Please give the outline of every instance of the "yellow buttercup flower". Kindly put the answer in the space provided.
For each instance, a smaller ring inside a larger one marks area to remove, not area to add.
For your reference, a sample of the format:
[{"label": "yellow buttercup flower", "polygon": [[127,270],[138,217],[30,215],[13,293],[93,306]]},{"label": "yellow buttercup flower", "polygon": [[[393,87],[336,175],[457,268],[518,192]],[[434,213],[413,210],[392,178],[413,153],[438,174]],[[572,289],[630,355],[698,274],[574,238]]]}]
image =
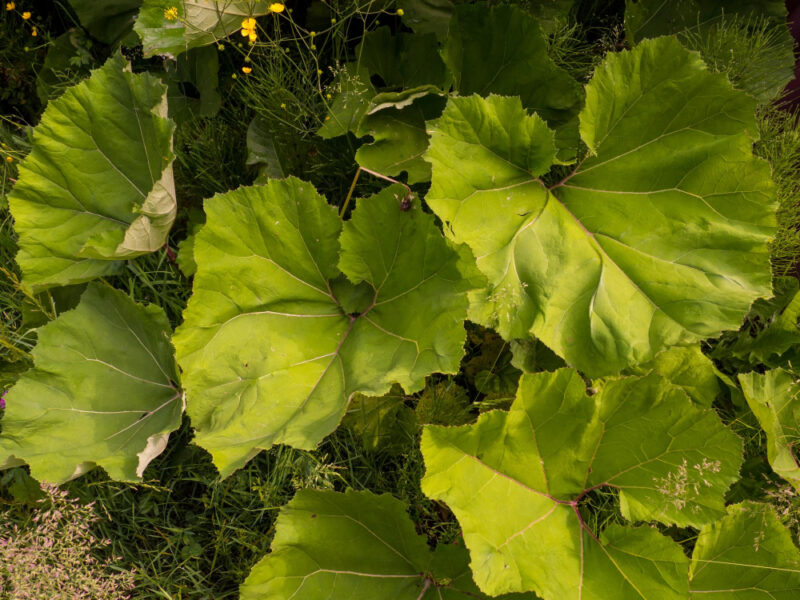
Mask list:
[{"label": "yellow buttercup flower", "polygon": [[172,6],[164,11],[164,18],[170,21],[174,21],[178,19],[179,15],[178,9],[176,6]]},{"label": "yellow buttercup flower", "polygon": [[244,37],[248,37],[251,44],[257,40],[256,26],[257,26],[255,18],[247,18],[242,21],[241,35]]},{"label": "yellow buttercup flower", "polygon": [[12,156],[7,156],[6,158],[6,162],[11,163],[12,163],[14,159],[13,158]]},{"label": "yellow buttercup flower", "polygon": [[31,12],[27,11],[22,13],[22,18],[23,20],[27,20],[31,18]]},{"label": "yellow buttercup flower", "polygon": [[285,5],[281,3],[274,3],[269,5],[269,10],[272,12],[276,13],[280,13],[284,11],[285,9]]},{"label": "yellow buttercup flower", "polygon": [[14,2],[7,2],[6,5],[6,9],[7,11],[11,11],[15,9],[16,6]]},{"label": "yellow buttercup flower", "polygon": [[36,37],[38,34],[37,28],[35,27],[33,27],[31,33],[32,36]]},{"label": "yellow buttercup flower", "polygon": [[242,72],[246,74],[248,74],[252,72],[252,68],[247,66],[243,66],[242,68]]},{"label": "yellow buttercup flower", "polygon": [[402,9],[397,9],[396,13],[397,15],[402,17],[404,14],[404,10]]}]

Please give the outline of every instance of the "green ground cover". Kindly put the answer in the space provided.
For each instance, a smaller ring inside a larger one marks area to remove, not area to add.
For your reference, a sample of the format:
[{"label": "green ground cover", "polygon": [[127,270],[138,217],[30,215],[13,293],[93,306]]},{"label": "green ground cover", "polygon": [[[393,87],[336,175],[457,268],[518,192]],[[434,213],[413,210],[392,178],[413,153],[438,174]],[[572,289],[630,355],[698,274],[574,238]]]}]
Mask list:
[{"label": "green ground cover", "polygon": [[[20,576],[3,540],[29,540],[35,558],[42,515],[59,499],[45,482],[57,483],[96,517],[82,516],[94,537],[86,577],[145,599],[422,598],[745,598],[743,589],[786,600],[800,595],[800,401],[797,394],[800,299],[800,137],[796,109],[780,101],[795,63],[782,3],[659,2],[519,1],[470,4],[445,0],[304,2],[127,0],[113,3],[18,1],[0,8],[0,392],[0,599],[53,597]],[[109,424],[80,418],[100,409],[141,418]],[[362,530],[370,526],[402,552],[390,557]],[[135,381],[117,379],[121,368],[138,374]]]}]

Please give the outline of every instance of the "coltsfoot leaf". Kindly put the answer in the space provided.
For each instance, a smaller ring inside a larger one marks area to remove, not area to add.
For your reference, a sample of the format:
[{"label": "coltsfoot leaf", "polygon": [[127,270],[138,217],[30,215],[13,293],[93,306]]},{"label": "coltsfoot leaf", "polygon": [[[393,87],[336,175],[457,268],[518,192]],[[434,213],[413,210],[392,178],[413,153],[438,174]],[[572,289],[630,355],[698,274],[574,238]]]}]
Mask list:
[{"label": "coltsfoot leaf", "polygon": [[770,505],[748,502],[729,506],[727,515],[719,521],[705,527],[700,531],[693,554],[690,571],[691,600],[759,600],[763,598],[774,600],[795,600],[800,592],[800,552],[793,542],[790,533],[780,522]]},{"label": "coltsfoot leaf", "polygon": [[79,475],[96,465],[103,467],[113,480],[139,480],[148,463],[164,449],[170,432],[180,426],[183,403],[173,351],[169,340],[170,326],[161,307],[138,305],[126,295],[103,284],[91,283],[83,294],[79,305],[38,330],[38,342],[33,351],[35,367],[24,374],[7,395],[0,436],[0,464],[10,454],[30,464],[32,475],[39,480],[60,483]]},{"label": "coltsfoot leaf", "polygon": [[[285,600],[290,597],[308,600],[489,600],[475,587],[467,563],[468,557],[462,546],[441,546],[431,552],[424,537],[417,535],[402,503],[390,496],[350,490],[344,493],[307,490],[300,490],[278,515],[271,553],[257,563],[240,589],[241,600]],[[513,594],[500,600],[535,600],[534,594]]]},{"label": "coltsfoot leaf", "polygon": [[737,375],[745,398],[767,436],[767,454],[769,462],[775,472],[785,479],[800,492],[800,388],[796,376],[781,369],[775,369],[762,374],[752,372]]},{"label": "coltsfoot leaf", "polygon": [[18,181],[8,198],[20,242],[17,260],[23,272],[23,285],[34,291],[55,286],[82,282],[118,271],[122,260],[154,251],[164,244],[175,217],[176,203],[172,171],[172,136],[174,124],[166,118],[166,89],[159,79],[149,74],[132,74],[125,58],[118,54],[111,58],[87,80],[65,91],[61,97],[50,102],[33,133],[32,151],[20,164]]},{"label": "coltsfoot leaf", "polygon": [[673,37],[645,41],[631,51],[609,54],[588,85],[586,105],[580,116],[580,133],[590,152],[569,177],[548,188],[537,179],[552,163],[553,138],[537,115],[527,116],[516,98],[451,98],[441,118],[431,124],[432,142],[426,157],[433,165],[432,186],[426,199],[454,241],[467,243],[476,255],[478,267],[489,278],[489,288],[473,298],[472,318],[497,330],[508,340],[534,335],[573,365],[593,377],[617,373],[629,366],[647,361],[669,346],[689,344],[738,326],[754,299],[771,294],[771,276],[767,243],[775,229],[774,192],[768,164],[752,156],[755,100],[733,89],[723,76],[710,74],[695,53],[687,52]]},{"label": "coltsfoot leaf", "polygon": [[[266,0],[163,0],[144,0],[133,29],[141,37],[145,58],[158,54],[174,58],[189,49],[215,43],[240,30],[243,19],[269,14],[270,1]],[[173,8],[177,9],[177,14],[173,14],[168,11]]]},{"label": "coltsfoot leaf", "polygon": [[207,221],[196,237],[194,290],[175,340],[187,392],[188,411],[197,433],[196,442],[211,452],[223,476],[244,464],[257,450],[281,443],[310,449],[337,426],[353,393],[383,395],[397,382],[409,393],[423,388],[425,377],[433,372],[456,373],[463,350],[468,290],[475,286],[461,271],[470,267],[442,236],[431,216],[415,208],[400,210],[405,188],[395,185],[372,197],[360,200],[351,219],[344,224],[311,184],[292,178],[218,195],[206,202]]},{"label": "coltsfoot leaf", "polygon": [[497,411],[483,414],[475,425],[459,427],[426,426],[421,444],[427,470],[421,487],[428,496],[446,502],[461,523],[477,586],[486,594],[534,591],[546,600],[596,599],[659,600],[687,597],[687,561],[679,546],[652,528],[612,525],[596,536],[581,519],[578,505],[587,492],[606,485],[618,489],[622,516],[632,521],[657,521],[685,526],[700,526],[724,515],[724,492],[737,478],[741,457],[741,440],[723,426],[713,411],[697,408],[683,392],[656,375],[610,381],[596,396],[587,396],[584,382],[575,370],[564,369],[551,373],[523,374],[515,402],[508,413]]}]

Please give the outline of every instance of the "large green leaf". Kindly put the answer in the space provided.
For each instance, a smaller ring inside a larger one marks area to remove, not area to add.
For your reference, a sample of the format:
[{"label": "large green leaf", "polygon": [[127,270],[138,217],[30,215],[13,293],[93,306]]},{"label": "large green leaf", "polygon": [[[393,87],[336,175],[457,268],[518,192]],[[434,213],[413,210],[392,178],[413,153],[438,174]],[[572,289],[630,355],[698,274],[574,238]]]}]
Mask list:
[{"label": "large green leaf", "polygon": [[460,427],[427,426],[421,444],[427,470],[421,486],[428,496],[446,502],[461,523],[475,580],[485,594],[534,591],[546,600],[599,599],[632,600],[686,598],[686,560],[679,547],[650,527],[610,526],[597,538],[580,517],[580,500],[590,491],[606,485],[618,489],[622,515],[633,521],[658,521],[685,526],[698,526],[724,515],[724,491],[736,480],[741,460],[741,441],[721,424],[713,411],[695,407],[684,393],[656,375],[611,381],[596,396],[587,396],[584,382],[575,370],[565,369],[552,373],[523,374],[515,402],[508,413],[497,411],[483,414],[475,425]]},{"label": "large green leaf", "polygon": [[527,116],[516,98],[451,98],[441,118],[431,125],[431,146],[425,158],[433,164],[432,186],[426,200],[445,225],[445,232],[457,242],[467,242],[477,258],[478,267],[489,278],[489,287],[473,301],[473,318],[512,339],[535,335],[573,365],[592,376],[615,373],[628,366],[648,361],[667,346],[688,344],[739,326],[753,299],[771,294],[768,240],[774,230],[774,195],[768,164],[751,156],[754,99],[733,90],[724,77],[708,73],[697,55],[684,50],[673,37],[645,41],[631,51],[608,55],[587,87],[587,104],[580,116],[581,135],[590,152],[567,178],[548,188],[536,177],[547,171],[554,153],[552,135],[536,115]]},{"label": "large green leaf", "polygon": [[42,481],[62,482],[79,475],[96,465],[103,467],[114,480],[134,480],[139,478],[150,461],[165,448],[169,434],[180,425],[183,404],[173,352],[169,338],[170,326],[162,309],[152,305],[145,307],[136,303],[123,293],[102,284],[94,283],[89,285],[76,309],[66,312],[38,330],[38,342],[33,351],[35,367],[23,375],[7,395],[0,437],[0,462],[11,454],[30,464],[32,476]]},{"label": "large green leaf", "polygon": [[372,197],[360,200],[351,220],[343,225],[332,209],[310,184],[291,178],[220,195],[206,202],[207,221],[196,237],[195,256],[198,267],[193,294],[175,339],[188,397],[188,412],[197,431],[197,443],[209,450],[223,475],[243,465],[257,450],[279,443],[310,449],[337,426],[353,393],[383,395],[397,382],[409,393],[423,388],[425,376],[433,372],[455,373],[463,353],[466,292],[473,286],[460,272],[469,264],[443,239],[431,216],[416,209],[400,210],[405,189],[395,185]]},{"label": "large green leaf", "polygon": [[753,373],[739,374],[738,378],[746,400],[767,435],[767,453],[770,464],[775,472],[784,478],[800,492],[800,390],[796,376],[781,369],[775,369],[762,374]]},{"label": "large green leaf", "polygon": [[754,363],[761,363],[772,367],[790,364],[792,359],[797,360],[797,349],[800,344],[800,328],[797,323],[800,318],[800,292],[797,292],[785,308],[777,311],[765,319],[767,325],[753,336],[749,335],[748,331],[742,333],[730,349],[733,355],[750,361]]},{"label": "large green leaf", "polygon": [[583,93],[581,87],[567,72],[556,65],[547,54],[546,43],[537,20],[516,6],[504,5],[493,7],[483,4],[457,6],[451,21],[447,40],[442,51],[442,55],[454,78],[455,89],[462,95],[477,93],[482,96],[493,94],[520,96],[524,107],[537,112],[552,127],[563,133],[563,145],[571,145],[570,152],[574,156],[577,139],[574,129],[574,120],[583,103]]},{"label": "large green leaf", "polygon": [[683,347],[674,347],[658,354],[652,361],[630,369],[630,373],[642,375],[652,372],[658,373],[673,384],[682,389],[694,402],[703,407],[710,408],[720,391],[719,383],[715,370],[713,362],[701,352],[699,345]]},{"label": "large green leaf", "polygon": [[19,166],[19,180],[8,197],[19,239],[18,261],[23,273],[23,285],[35,291],[48,287],[87,281],[95,277],[116,272],[124,259],[156,250],[164,244],[175,217],[176,204],[172,171],[172,122],[166,118],[165,88],[158,79],[148,74],[132,74],[125,60],[118,53],[87,80],[69,89],[59,98],[49,103],[38,126],[34,129],[32,150]]},{"label": "large green leaf", "polygon": [[793,543],[790,534],[777,518],[771,506],[749,502],[728,507],[728,515],[718,522],[703,528],[698,537],[692,558],[690,573],[691,599],[696,600],[704,599],[711,600],[796,600],[800,591],[800,553]]},{"label": "large green leaf", "polygon": [[402,22],[415,32],[420,34],[433,33],[440,40],[446,40],[449,24],[454,8],[453,0],[398,0],[397,6],[404,11]]},{"label": "large green leaf", "polygon": [[[270,554],[255,565],[240,590],[241,600],[285,600],[290,597],[311,600],[468,600],[475,598],[488,600],[475,586],[471,579],[466,553],[461,546],[442,546],[431,552],[424,537],[417,534],[401,502],[389,496],[349,490],[343,494],[330,491],[301,490],[280,512]],[[535,600],[531,593],[503,597],[507,600]]]},{"label": "large green leaf", "polygon": [[625,23],[627,36],[631,41],[671,34],[690,29],[702,29],[717,21],[724,15],[740,15],[745,17],[764,16],[773,19],[777,22],[785,22],[787,12],[784,0],[727,0],[723,3],[718,0],[626,0]]},{"label": "large green leaf", "polygon": [[93,0],[69,0],[83,27],[95,38],[107,44],[112,44],[122,39],[132,30],[137,14],[143,0],[104,0],[100,2]]},{"label": "large green leaf", "polygon": [[371,101],[376,93],[371,83],[368,70],[364,67],[359,67],[353,63],[349,63],[338,74],[334,86],[337,94],[329,108],[330,113],[322,126],[317,132],[322,138],[327,139],[343,135],[349,132],[355,133],[362,118],[368,109]]},{"label": "large green leaf", "polygon": [[388,454],[400,454],[408,450],[410,445],[415,442],[418,428],[414,410],[405,404],[406,397],[399,385],[394,385],[388,394],[378,397],[355,394],[351,400],[341,426],[348,428],[360,438],[363,448],[368,452],[384,452]]},{"label": "large green leaf", "polygon": [[400,33],[393,35],[388,27],[381,27],[364,35],[363,40],[356,50],[356,55],[359,66],[366,68],[370,75],[379,77],[384,85],[380,87],[395,89],[432,85],[444,87],[449,78],[446,67],[439,53],[436,36],[432,34],[416,34]]},{"label": "large green leaf", "polygon": [[409,184],[430,181],[431,167],[422,157],[428,146],[428,136],[425,125],[426,121],[439,116],[445,104],[445,99],[439,95],[429,93],[427,87],[415,93],[420,88],[412,88],[411,93],[405,92],[397,94],[378,94],[373,100],[370,108],[361,120],[357,132],[359,136],[370,135],[373,139],[372,143],[361,145],[356,154],[356,161],[364,168],[390,176],[396,176],[406,171]]},{"label": "large green leaf", "polygon": [[[142,40],[144,53],[147,58],[156,54],[175,57],[189,49],[215,43],[240,30],[243,19],[264,15],[269,12],[269,0],[144,0],[134,28]],[[177,9],[178,15],[174,18],[166,12],[173,7]]]}]

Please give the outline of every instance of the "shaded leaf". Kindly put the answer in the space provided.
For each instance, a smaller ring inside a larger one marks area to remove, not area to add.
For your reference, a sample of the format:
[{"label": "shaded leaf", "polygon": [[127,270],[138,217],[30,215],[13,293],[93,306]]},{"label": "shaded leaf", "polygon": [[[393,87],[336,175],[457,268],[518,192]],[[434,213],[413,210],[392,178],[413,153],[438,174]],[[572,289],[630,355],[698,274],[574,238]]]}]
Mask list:
[{"label": "shaded leaf", "polygon": [[372,78],[379,77],[383,85],[375,85],[380,88],[411,88],[427,85],[433,85],[441,88],[445,87],[449,79],[446,67],[439,53],[437,38],[432,34],[418,34],[398,33],[393,35],[388,27],[383,26],[367,33],[357,48],[356,53],[359,66],[364,67]]},{"label": "shaded leaf", "polygon": [[[425,376],[433,372],[456,373],[463,348],[468,289],[473,286],[461,273],[469,267],[435,227],[433,217],[414,208],[405,212],[399,208],[404,188],[395,185],[372,197],[360,200],[351,219],[344,224],[310,184],[291,178],[216,196],[205,203],[207,221],[196,237],[194,291],[175,341],[187,391],[189,414],[196,429],[196,442],[210,451],[223,476],[242,465],[259,450],[281,442],[300,448],[312,448],[337,426],[353,393],[382,396],[397,382],[409,393],[422,389]],[[370,302],[360,313],[350,314],[338,299],[345,287],[369,286]]]},{"label": "shaded leaf", "polygon": [[[471,579],[466,554],[461,546],[443,546],[431,552],[424,537],[417,535],[402,503],[390,496],[347,490],[344,494],[328,491],[301,490],[280,512],[270,554],[257,563],[240,589],[241,600],[283,600],[294,597],[310,600],[452,600],[489,599],[478,591]],[[535,600],[532,594],[503,596],[507,600]]]},{"label": "shaded leaf", "polygon": [[455,6],[451,0],[398,0],[397,6],[404,11],[402,20],[404,24],[418,34],[433,33],[441,41],[446,39],[450,20]]},{"label": "shaded leaf", "polygon": [[83,27],[95,38],[106,44],[111,45],[121,40],[129,34],[134,24],[138,12],[143,0],[104,0],[100,2],[93,0],[69,0]]},{"label": "shaded leaf", "polygon": [[258,181],[265,182],[271,178],[284,178],[285,174],[268,123],[263,119],[257,116],[251,121],[247,131],[247,145],[248,153],[246,165],[258,165],[259,170]]},{"label": "shaded leaf", "polygon": [[199,47],[180,55],[173,61],[166,61],[169,113],[170,118],[179,123],[198,116],[214,117],[220,109],[222,100],[218,88],[218,75],[219,65],[218,52],[215,47]]},{"label": "shaded leaf", "polygon": [[35,478],[44,481],[60,483],[80,475],[96,465],[104,468],[113,480],[134,480],[139,479],[149,462],[165,448],[169,434],[180,425],[183,400],[177,385],[178,375],[169,338],[170,326],[162,309],[152,305],[145,307],[136,303],[123,293],[102,284],[91,283],[77,308],[64,313],[38,330],[38,342],[33,351],[35,367],[23,375],[7,395],[0,436],[0,460],[12,455],[28,463]]},{"label": "shaded leaf", "polygon": [[[361,121],[357,132],[359,136],[371,135],[373,142],[361,146],[356,153],[356,161],[363,167],[390,176],[396,176],[406,171],[409,185],[430,180],[431,166],[422,157],[428,146],[428,136],[425,126],[425,122],[440,115],[445,103],[445,98],[425,92],[423,96],[413,100],[411,105],[405,106],[406,96],[396,102],[402,107],[396,108],[390,106],[374,112],[370,110]],[[375,96],[374,102],[382,98],[386,104],[385,95]]]},{"label": "shaded leaf", "polygon": [[150,74],[131,74],[126,61],[118,53],[87,80],[69,89],[59,98],[50,102],[34,131],[32,149],[19,166],[19,179],[8,198],[20,242],[17,260],[23,272],[23,285],[34,291],[57,285],[76,283],[116,272],[121,266],[120,260],[151,252],[163,245],[175,217],[176,204],[172,171],[172,141],[173,123],[166,118],[165,87]]},{"label": "shaded leaf", "polygon": [[364,67],[358,67],[352,63],[345,66],[338,74],[334,86],[337,92],[329,109],[329,114],[324,123],[316,133],[326,140],[350,132],[355,134],[361,119],[368,109],[371,101],[376,92],[369,80],[369,71]]},{"label": "shaded leaf", "polygon": [[399,385],[394,385],[388,394],[378,397],[354,394],[351,400],[342,423],[360,437],[363,447],[369,452],[383,451],[392,454],[398,454],[408,450],[409,444],[415,440],[417,429],[416,419],[413,410],[404,404],[406,397]]},{"label": "shaded leaf", "polygon": [[609,54],[587,87],[587,104],[581,114],[581,136],[591,152],[568,178],[547,189],[538,178],[553,160],[552,134],[536,115],[527,116],[517,100],[508,98],[451,98],[441,118],[431,125],[431,146],[425,158],[433,164],[432,187],[426,199],[453,240],[468,243],[490,284],[486,291],[472,297],[471,319],[495,329],[506,339],[522,339],[532,334],[591,377],[615,373],[628,366],[652,360],[658,352],[672,345],[687,345],[739,325],[754,299],[771,294],[771,278],[767,243],[775,228],[773,186],[767,164],[751,155],[754,99],[733,90],[723,76],[709,74],[695,53],[686,52],[672,37],[645,41],[631,51]]},{"label": "shaded leaf", "polygon": [[451,21],[448,38],[441,53],[453,76],[455,89],[463,96],[475,93],[485,97],[491,94],[519,96],[525,108],[537,112],[557,133],[558,148],[566,148],[566,159],[574,156],[577,143],[575,119],[583,103],[583,92],[580,84],[550,59],[538,21],[518,7],[509,5],[490,7],[484,4],[458,6]]},{"label": "shaded leaf", "polygon": [[463,388],[451,381],[441,381],[436,383],[429,383],[425,388],[420,396],[415,410],[417,421],[421,424],[461,425],[475,420],[470,409],[471,405],[469,397]]},{"label": "shaded leaf", "polygon": [[741,440],[723,427],[713,411],[696,408],[685,395],[658,376],[612,381],[593,397],[586,396],[584,382],[575,371],[565,369],[553,373],[523,374],[516,399],[508,413],[498,411],[482,414],[475,425],[453,428],[426,426],[421,444],[427,470],[421,487],[428,496],[446,502],[461,523],[476,582],[484,593],[495,594],[516,591],[534,591],[546,600],[566,600],[574,598],[661,599],[687,597],[686,559],[679,546],[648,527],[609,526],[598,538],[584,525],[577,507],[583,495],[602,485],[618,489],[621,513],[629,520],[656,520],[682,526],[703,524],[724,514],[724,493],[737,477],[741,456]]},{"label": "shaded leaf", "polygon": [[796,377],[790,373],[780,369],[776,369],[762,374],[753,373],[739,374],[738,378],[746,400],[767,435],[767,455],[773,470],[800,491],[800,390]]}]

